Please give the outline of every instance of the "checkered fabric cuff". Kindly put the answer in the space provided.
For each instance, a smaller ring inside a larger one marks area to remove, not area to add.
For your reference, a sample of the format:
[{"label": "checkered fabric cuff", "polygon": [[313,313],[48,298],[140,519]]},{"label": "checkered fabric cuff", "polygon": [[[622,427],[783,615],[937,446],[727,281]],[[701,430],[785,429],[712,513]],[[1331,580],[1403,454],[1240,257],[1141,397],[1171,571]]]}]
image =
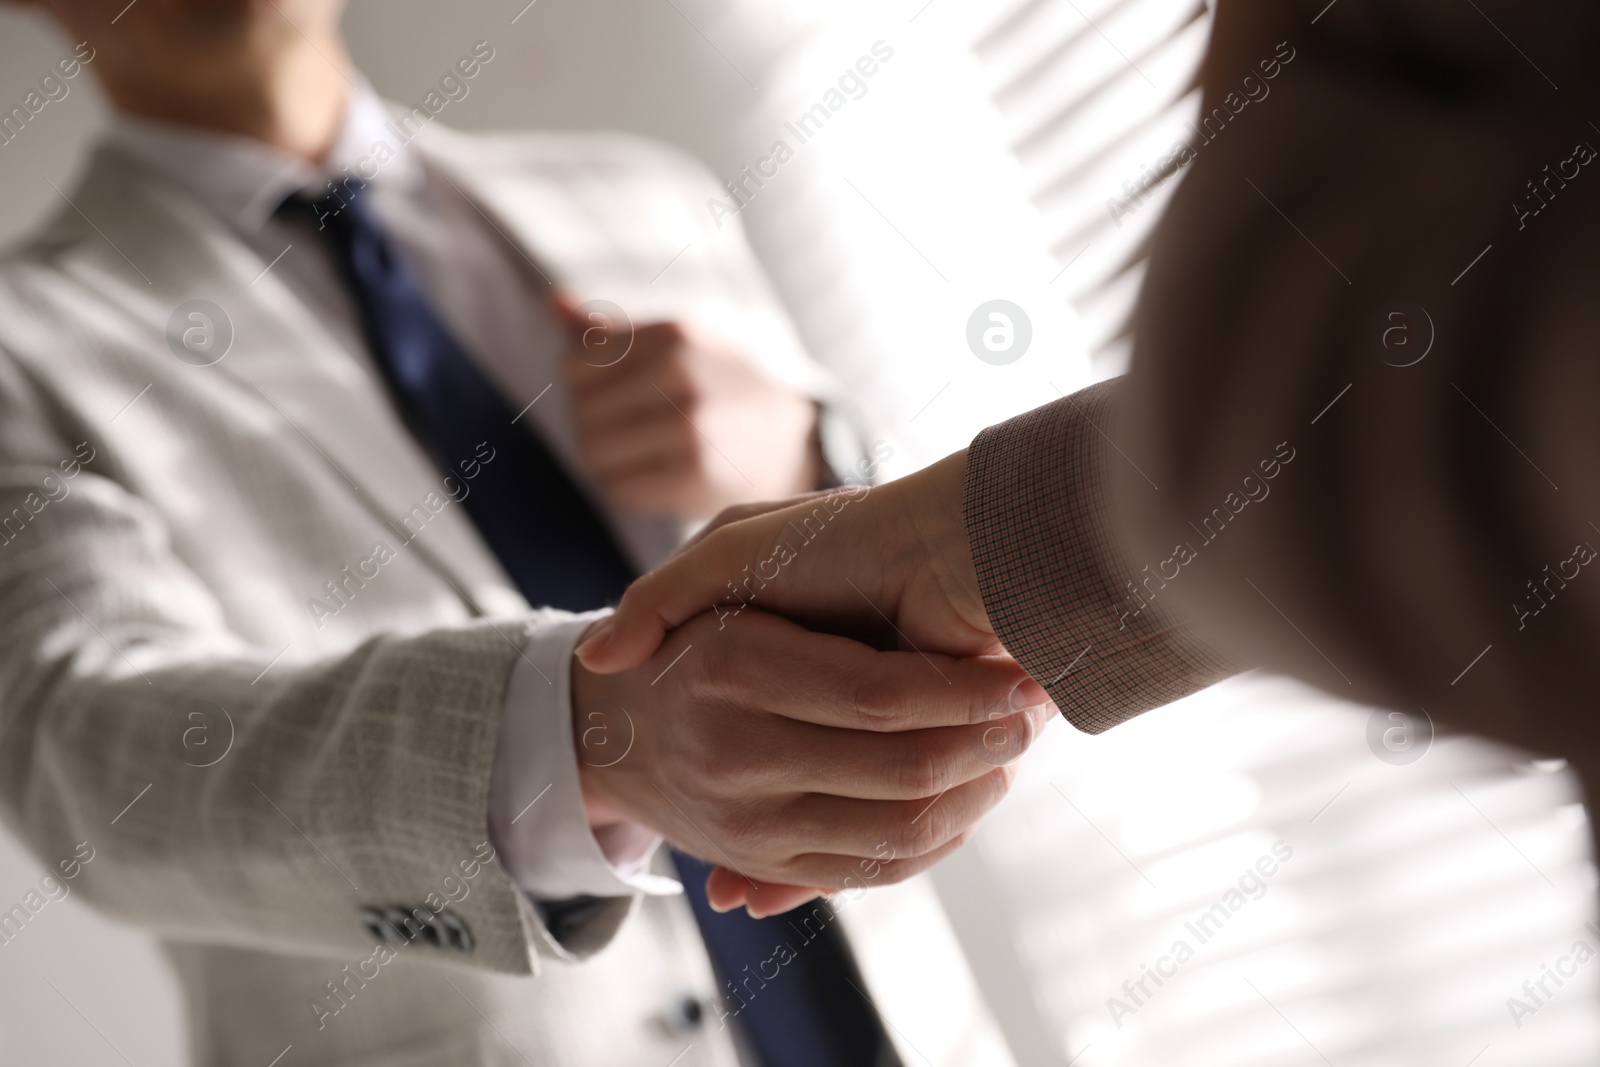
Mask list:
[{"label": "checkered fabric cuff", "polygon": [[963,511],[983,600],[994,628],[1007,649],[1048,691],[1069,722],[1082,731],[1096,733],[1222,680],[1239,669],[1202,642],[1191,626],[1155,606],[1129,617],[1135,571],[1114,529],[1113,477],[1109,465],[1119,457],[1101,428],[1110,425],[1120,386],[1115,378],[982,431],[969,447]]}]

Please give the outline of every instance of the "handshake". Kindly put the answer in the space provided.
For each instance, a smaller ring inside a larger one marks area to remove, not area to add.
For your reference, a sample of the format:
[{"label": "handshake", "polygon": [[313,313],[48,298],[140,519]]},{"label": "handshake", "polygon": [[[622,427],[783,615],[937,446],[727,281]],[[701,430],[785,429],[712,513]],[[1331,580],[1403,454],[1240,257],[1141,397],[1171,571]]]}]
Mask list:
[{"label": "handshake", "polygon": [[[581,779],[592,822],[633,821],[717,865],[706,888],[714,907],[746,907],[756,916],[781,913],[818,894],[843,888],[869,864],[885,884],[912,876],[958,848],[1010,787],[1014,764],[1057,711],[1043,688],[1002,650],[984,608],[961,514],[966,455],[960,452],[917,474],[879,488],[815,493],[780,503],[732,507],[669,561],[631,585],[614,615],[596,624],[574,653],[572,703]],[[609,733],[592,724],[621,721],[621,711],[632,726],[631,744],[619,759]],[[773,558],[782,564],[772,579],[750,569]],[[849,492],[849,507],[830,506]]]}]

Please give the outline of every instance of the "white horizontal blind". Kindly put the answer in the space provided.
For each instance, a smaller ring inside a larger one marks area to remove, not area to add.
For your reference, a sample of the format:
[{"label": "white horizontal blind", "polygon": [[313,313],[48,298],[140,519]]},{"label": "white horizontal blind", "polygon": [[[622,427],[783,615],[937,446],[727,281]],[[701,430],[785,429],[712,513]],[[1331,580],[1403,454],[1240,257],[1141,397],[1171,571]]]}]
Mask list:
[{"label": "white horizontal blind", "polygon": [[1142,273],[1143,244],[1176,182],[1150,180],[1177,141],[1191,139],[1185,128],[1197,109],[1198,94],[1192,88],[1210,22],[1203,0],[1032,0],[1002,4],[972,43],[988,74],[989,90],[1005,122],[1009,144],[1027,173],[1030,194],[1045,220],[1047,244],[1064,269],[1059,283],[1084,319],[1098,370],[1105,374],[1121,370],[1127,351],[1123,332]]},{"label": "white horizontal blind", "polygon": [[[844,3],[839,0],[770,0],[761,4],[678,0],[758,86],[739,135],[744,161],[753,164],[780,140],[794,152],[739,214],[812,352],[836,369],[875,430],[896,448],[888,473],[901,475],[966,444],[979,429],[1083,386],[1090,379],[1085,336],[1048,246],[1045,226],[986,85],[987,71],[968,47],[974,21],[984,13],[968,0]],[[1031,345],[1018,361],[1002,366],[983,362],[968,345],[968,320],[979,306],[997,298],[1023,307],[1032,327]],[[865,56],[874,60],[820,128],[801,141],[795,128],[798,118],[824,102]]]},{"label": "white horizontal blind", "polygon": [[[1587,929],[1596,894],[1584,812],[1571,774],[1470,737],[1439,738],[1419,761],[1401,766],[1379,760],[1367,740],[1369,713],[1281,679],[1251,676],[1230,682],[1092,738],[1059,724],[1027,759],[1019,786],[977,838],[1043,1015],[1054,1029],[1059,1058],[1082,1067],[1215,1067],[1226,1064],[1442,1067],[1591,1064],[1600,1059],[1600,963],[1561,963],[1577,940],[1600,952],[1600,938]],[[1545,964],[1576,972],[1532,1000],[1521,983],[1542,978]],[[1534,1011],[1513,1013],[1506,1001],[1515,995]]]}]

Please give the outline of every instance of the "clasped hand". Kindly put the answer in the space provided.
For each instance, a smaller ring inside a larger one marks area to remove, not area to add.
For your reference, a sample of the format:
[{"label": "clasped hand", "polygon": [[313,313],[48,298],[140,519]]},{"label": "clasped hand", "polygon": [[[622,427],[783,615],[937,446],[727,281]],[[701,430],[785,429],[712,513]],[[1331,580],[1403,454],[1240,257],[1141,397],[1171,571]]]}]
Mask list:
[{"label": "clasped hand", "polygon": [[626,712],[632,748],[613,764],[580,751],[580,774],[590,806],[651,827],[681,849],[720,865],[707,887],[713,905],[773,915],[822,891],[895,882],[927,868],[961,845],[1010,786],[1016,761],[1056,712],[1046,692],[999,648],[978,595],[958,506],[965,459],[959,455],[909,479],[857,495],[849,508],[828,512],[827,524],[737,614],[715,606],[729,602],[729,580],[750,560],[771,557],[776,539],[797,540],[798,526],[823,503],[816,493],[785,505],[749,505],[732,510],[670,561],[632,586],[615,615],[595,628],[580,647],[572,671],[574,716]]}]

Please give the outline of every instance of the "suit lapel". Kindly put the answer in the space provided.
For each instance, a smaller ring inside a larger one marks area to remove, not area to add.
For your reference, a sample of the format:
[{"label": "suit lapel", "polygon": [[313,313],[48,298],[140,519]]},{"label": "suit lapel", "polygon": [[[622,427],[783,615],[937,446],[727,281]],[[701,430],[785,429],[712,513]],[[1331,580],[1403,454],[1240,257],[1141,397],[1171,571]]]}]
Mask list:
[{"label": "suit lapel", "polygon": [[[163,338],[168,311],[185,300],[203,297],[221,306],[232,321],[234,339],[225,357],[213,367],[287,424],[292,447],[297,439],[312,462],[327,466],[383,525],[442,576],[479,614],[502,615],[527,607],[483,542],[464,509],[448,501],[441,475],[401,421],[382,384],[359,358],[344,350],[260,258],[209,212],[199,209],[167,183],[113,150],[101,149],[74,198],[75,206],[114,244],[140,249],[138,269],[147,279]],[[419,534],[411,538],[400,520],[421,505],[431,515]],[[428,502],[445,503],[435,515]]]},{"label": "suit lapel", "polygon": [[[600,296],[622,305],[637,323],[679,315],[717,291],[700,278],[702,233],[678,206],[643,202],[660,190],[641,189],[607,170],[604,161],[585,160],[584,169],[554,148],[542,159],[529,141],[513,149],[499,142],[439,127],[424,130],[414,143],[432,169],[444,177],[465,197],[512,248],[517,262],[528,264],[530,276],[567,290],[580,300]],[[510,155],[514,150],[535,155]]]}]

